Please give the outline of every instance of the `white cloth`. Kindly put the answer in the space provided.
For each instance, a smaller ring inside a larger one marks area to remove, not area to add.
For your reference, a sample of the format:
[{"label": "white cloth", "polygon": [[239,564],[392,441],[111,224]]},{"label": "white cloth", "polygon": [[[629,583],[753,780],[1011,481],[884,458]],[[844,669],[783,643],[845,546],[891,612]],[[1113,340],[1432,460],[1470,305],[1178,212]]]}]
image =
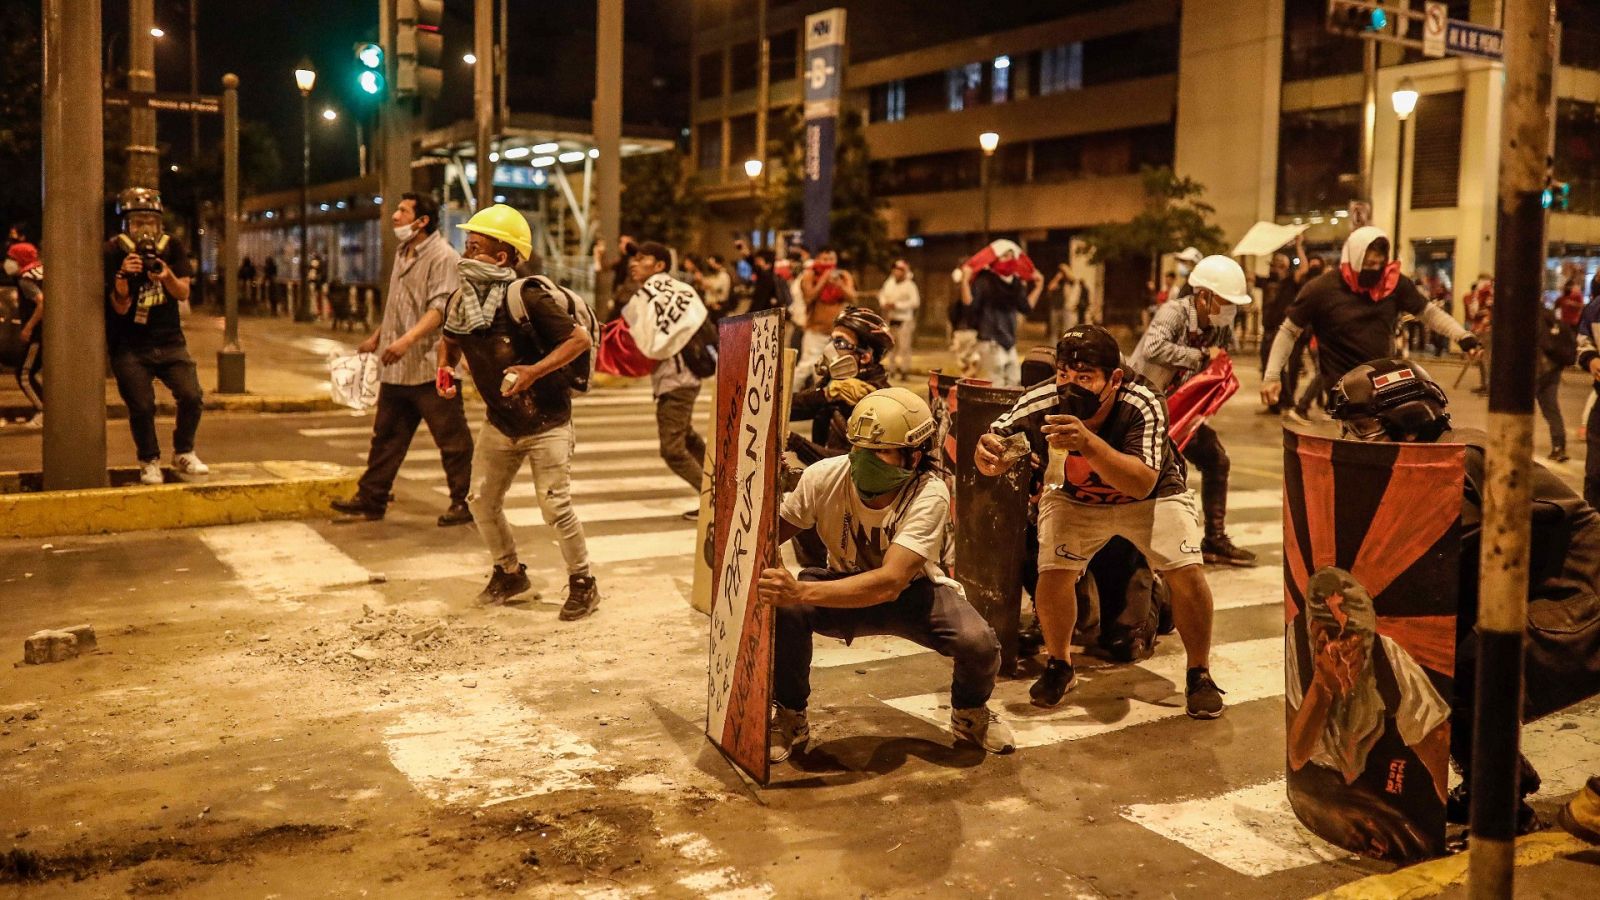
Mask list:
[{"label": "white cloth", "polygon": [[936,562],[941,558],[950,525],[948,489],[940,477],[915,476],[891,505],[882,509],[870,509],[862,500],[850,476],[849,455],[824,459],[806,468],[796,488],[785,496],[779,513],[784,520],[802,529],[815,527],[817,535],[827,547],[829,569],[852,575],[881,567],[890,545],[899,545],[925,558],[924,573],[931,578],[942,577]]},{"label": "white cloth", "polygon": [[918,286],[910,275],[900,282],[890,275],[878,292],[878,301],[880,309],[886,319],[891,322],[914,320],[921,301]]},{"label": "white cloth", "polygon": [[664,273],[657,273],[645,281],[624,307],[622,316],[628,325],[630,334],[641,353],[654,360],[669,360],[684,349],[708,316],[706,307],[692,286],[676,280]]},{"label": "white cloth", "polygon": [[1007,348],[994,341],[978,341],[976,347],[979,372],[977,378],[988,380],[996,386],[1020,386],[1020,360],[1015,347]]},{"label": "white cloth", "polygon": [[379,389],[380,361],[374,353],[359,353],[353,355],[333,357],[329,362],[331,399],[335,404],[358,410],[368,409],[376,405]]}]

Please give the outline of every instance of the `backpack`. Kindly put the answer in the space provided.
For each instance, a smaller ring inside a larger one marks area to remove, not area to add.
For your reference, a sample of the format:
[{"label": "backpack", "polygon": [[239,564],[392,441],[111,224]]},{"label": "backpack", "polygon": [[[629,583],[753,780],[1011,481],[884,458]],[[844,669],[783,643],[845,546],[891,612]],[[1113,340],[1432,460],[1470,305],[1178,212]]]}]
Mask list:
[{"label": "backpack", "polygon": [[1576,330],[1553,315],[1550,322],[1546,322],[1544,345],[1544,352],[1557,367],[1563,369],[1576,365],[1578,354]]},{"label": "backpack", "polygon": [[686,368],[698,378],[708,378],[716,375],[717,363],[718,333],[715,323],[708,317],[699,327],[679,355]]},{"label": "backpack", "polygon": [[579,393],[588,393],[595,370],[600,338],[599,323],[589,303],[572,290],[557,284],[546,276],[532,276],[514,281],[508,287],[506,296],[507,310],[513,321],[521,328],[528,328],[530,323],[527,309],[523,301],[523,289],[530,281],[553,297],[566,299],[568,315],[574,320],[576,326],[589,334],[592,347],[562,368],[572,391]]}]

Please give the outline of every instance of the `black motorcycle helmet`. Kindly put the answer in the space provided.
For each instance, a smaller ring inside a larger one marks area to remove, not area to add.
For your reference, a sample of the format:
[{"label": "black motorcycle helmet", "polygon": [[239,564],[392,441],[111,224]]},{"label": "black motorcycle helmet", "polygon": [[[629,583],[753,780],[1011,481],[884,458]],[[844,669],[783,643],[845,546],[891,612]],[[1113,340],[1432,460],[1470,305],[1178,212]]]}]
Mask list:
[{"label": "black motorcycle helmet", "polygon": [[1444,411],[1448,401],[1445,393],[1421,366],[1407,360],[1387,358],[1370,361],[1354,368],[1341,378],[1334,388],[1328,410],[1330,416],[1341,423],[1347,435],[1364,441],[1435,442],[1451,427],[1450,416]]},{"label": "black motorcycle helmet", "polygon": [[875,311],[860,306],[848,306],[836,318],[832,327],[847,329],[856,336],[858,347],[870,349],[873,362],[879,362],[893,348],[895,343],[892,331],[886,321]]}]

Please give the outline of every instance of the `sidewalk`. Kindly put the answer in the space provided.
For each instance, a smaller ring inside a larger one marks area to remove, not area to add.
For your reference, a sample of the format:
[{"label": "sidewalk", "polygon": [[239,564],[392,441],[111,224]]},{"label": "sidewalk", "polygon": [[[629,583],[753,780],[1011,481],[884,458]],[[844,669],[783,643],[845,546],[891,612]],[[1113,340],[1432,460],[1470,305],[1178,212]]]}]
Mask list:
[{"label": "sidewalk", "polygon": [[[217,354],[223,343],[224,319],[208,310],[191,315],[184,324],[189,350],[196,363],[208,410],[271,412],[302,412],[332,409],[328,384],[327,361],[329,354],[351,352],[366,335],[363,331],[334,331],[324,322],[296,323],[286,318],[243,316],[240,320],[240,343],[246,355],[245,394],[224,395],[217,393]],[[31,408],[12,377],[0,379],[0,416],[9,421],[31,417]],[[104,386],[109,418],[126,418],[126,408],[119,397],[114,379],[108,377]],[[158,409],[163,414],[172,414],[170,395],[158,388]]]}]

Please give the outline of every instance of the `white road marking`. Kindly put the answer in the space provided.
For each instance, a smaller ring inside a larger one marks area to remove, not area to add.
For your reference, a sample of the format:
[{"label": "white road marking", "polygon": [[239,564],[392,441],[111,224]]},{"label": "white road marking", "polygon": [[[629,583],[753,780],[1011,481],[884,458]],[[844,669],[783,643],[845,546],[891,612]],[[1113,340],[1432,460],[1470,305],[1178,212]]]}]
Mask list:
[{"label": "white road marking", "polygon": [[814,638],[812,668],[828,668],[848,666],[934,652],[912,642],[901,638],[878,635],[871,635],[857,638],[848,646],[841,641],[819,635]]},{"label": "white road marking", "polygon": [[231,569],[240,584],[258,598],[293,600],[322,593],[331,587],[343,585],[363,586],[368,583],[370,572],[309,526],[299,522],[266,522],[198,529],[198,536],[219,560]]},{"label": "white road marking", "polygon": [[1269,547],[1275,549],[1281,548],[1283,540],[1282,520],[1275,518],[1270,520],[1235,523],[1229,523],[1227,527],[1228,534],[1238,546],[1254,548]]},{"label": "white road marking", "polygon": [[685,528],[639,534],[590,537],[586,541],[591,563],[599,565],[666,557],[681,557],[687,564],[695,546],[697,534],[694,524],[687,523]]},{"label": "white road marking", "polygon": [[[673,491],[681,493],[688,500],[694,499],[699,493],[691,488],[682,479],[671,473],[662,474],[575,480],[570,482],[572,496],[651,491]],[[538,500],[538,490],[531,476],[524,474],[512,484],[506,495],[508,500]],[[447,486],[435,486],[434,491],[444,497],[450,494]]]},{"label": "white road marking", "polygon": [[[662,518],[677,518],[686,510],[685,499],[658,498],[627,501],[575,504],[574,509],[580,521],[586,524],[592,523]],[[516,527],[535,527],[547,524],[540,509],[535,507],[506,508],[505,514],[510,524]],[[692,498],[685,485],[685,495]]]},{"label": "white road marking", "polygon": [[[1052,710],[1039,710],[1029,702],[1027,680],[1004,681],[997,684],[992,705],[1006,714],[1020,749],[1073,741],[1185,714],[1184,691],[1186,662],[1182,651],[1161,654],[1138,665],[1109,665],[1082,654],[1077,658],[1080,683],[1062,705]],[[1275,637],[1221,644],[1213,648],[1211,664],[1217,683],[1227,691],[1227,702],[1234,705],[1282,694],[1284,683],[1282,662],[1283,638]],[[948,691],[884,700],[889,705],[948,731],[949,703]]]},{"label": "white road marking", "polygon": [[1281,487],[1238,491],[1237,489],[1228,493],[1228,508],[1230,512],[1246,510],[1265,509],[1282,510],[1283,491]]},{"label": "white road marking", "polygon": [[[580,456],[574,459],[571,474],[572,480],[577,481],[598,477],[609,477],[615,473],[669,472],[656,457],[641,459],[637,454],[615,458],[599,459]],[[422,465],[410,467],[403,465],[399,476],[411,480],[436,480],[443,476],[438,466]]]},{"label": "white road marking", "polygon": [[[1136,804],[1123,813],[1126,818],[1238,872],[1256,877],[1319,862],[1350,857],[1348,853],[1321,840],[1299,823],[1288,803],[1286,781],[1282,778],[1215,796],[1162,804]],[[1577,790],[1600,766],[1600,699],[1592,699],[1523,727],[1521,748],[1542,775],[1540,799],[1553,800]]]},{"label": "white road marking", "polygon": [[[613,395],[609,392],[600,396],[587,396],[575,398],[573,405],[575,410],[600,407],[634,405],[642,403],[653,407],[654,400],[649,390],[637,393]],[[700,404],[711,404],[715,391],[704,384],[696,402]]]},{"label": "white road marking", "polygon": [[[637,439],[586,442],[580,439],[576,446],[574,460],[578,459],[585,453],[597,453],[651,451],[653,458],[653,453],[659,449],[659,440],[655,438]],[[439,461],[441,452],[435,447],[428,446],[422,447],[413,446],[407,453],[407,460],[426,461]],[[341,439],[330,441],[331,445],[357,451],[353,455],[364,462],[370,442]]]},{"label": "white road marking", "polygon": [[1214,598],[1214,609],[1221,610],[1267,605],[1281,605],[1283,601],[1284,580],[1282,566],[1265,563],[1252,568],[1226,567],[1207,567],[1206,575]]}]

